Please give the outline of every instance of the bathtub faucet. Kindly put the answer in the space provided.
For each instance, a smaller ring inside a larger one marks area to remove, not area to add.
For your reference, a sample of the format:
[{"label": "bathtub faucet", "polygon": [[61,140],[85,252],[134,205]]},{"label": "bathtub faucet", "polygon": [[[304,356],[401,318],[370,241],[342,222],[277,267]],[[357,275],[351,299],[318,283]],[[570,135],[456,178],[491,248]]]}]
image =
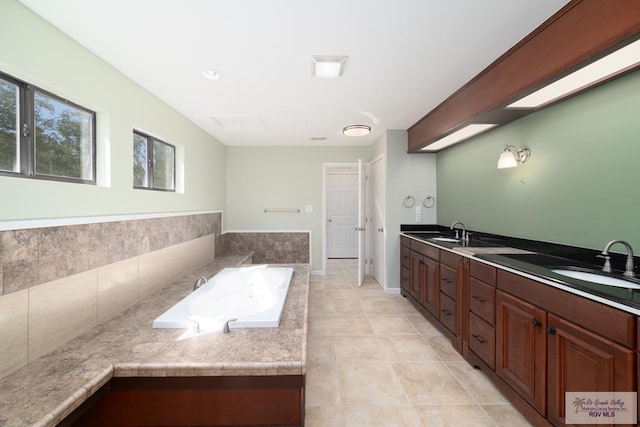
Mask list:
[{"label": "bathtub faucet", "polygon": [[199,287],[208,282],[208,280],[204,277],[199,277],[195,282],[193,286],[193,291],[197,290]]},{"label": "bathtub faucet", "polygon": [[237,318],[234,318],[227,320],[224,325],[223,329],[223,333],[230,333],[229,322],[231,322],[237,321]]}]

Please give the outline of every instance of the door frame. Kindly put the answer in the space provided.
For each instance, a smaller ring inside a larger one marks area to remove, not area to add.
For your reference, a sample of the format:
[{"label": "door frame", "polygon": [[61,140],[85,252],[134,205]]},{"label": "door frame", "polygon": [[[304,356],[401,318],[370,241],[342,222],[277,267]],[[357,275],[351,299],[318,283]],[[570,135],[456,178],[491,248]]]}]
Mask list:
[{"label": "door frame", "polygon": [[[327,199],[326,195],[327,189],[327,176],[330,169],[340,167],[346,167],[355,168],[357,174],[358,166],[358,161],[354,162],[330,162],[322,164],[322,219],[321,217],[322,225],[322,258],[321,275],[326,275],[327,249]],[[367,253],[369,245],[368,235],[365,239],[365,253]],[[368,202],[364,204],[368,207]]]}]

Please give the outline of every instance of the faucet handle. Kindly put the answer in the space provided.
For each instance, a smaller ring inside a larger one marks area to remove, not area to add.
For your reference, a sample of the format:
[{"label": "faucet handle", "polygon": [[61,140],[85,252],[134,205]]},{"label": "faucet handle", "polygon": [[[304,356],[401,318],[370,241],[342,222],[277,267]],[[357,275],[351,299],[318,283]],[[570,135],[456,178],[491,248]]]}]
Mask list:
[{"label": "faucet handle", "polygon": [[595,257],[599,258],[603,258],[605,260],[604,264],[602,268],[602,271],[608,273],[612,273],[612,270],[610,261],[611,257],[607,254],[603,253]]}]

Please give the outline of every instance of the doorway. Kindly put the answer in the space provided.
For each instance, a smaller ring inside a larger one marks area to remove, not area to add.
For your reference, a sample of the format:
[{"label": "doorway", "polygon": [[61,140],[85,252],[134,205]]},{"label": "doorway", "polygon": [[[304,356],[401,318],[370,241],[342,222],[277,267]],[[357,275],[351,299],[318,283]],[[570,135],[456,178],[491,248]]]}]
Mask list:
[{"label": "doorway", "polygon": [[326,225],[327,247],[327,258],[358,258],[357,228],[358,212],[358,169],[354,166],[334,166],[326,170]]}]

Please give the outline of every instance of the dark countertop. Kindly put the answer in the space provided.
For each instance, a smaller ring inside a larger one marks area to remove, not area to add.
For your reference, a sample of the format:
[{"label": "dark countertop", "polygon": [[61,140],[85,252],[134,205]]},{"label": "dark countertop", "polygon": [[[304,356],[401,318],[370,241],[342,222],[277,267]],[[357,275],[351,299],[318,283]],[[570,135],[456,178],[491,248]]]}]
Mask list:
[{"label": "dark countertop", "polygon": [[[434,226],[423,227],[416,229],[401,229],[401,234],[426,243],[530,278],[564,290],[608,305],[636,315],[640,315],[640,291],[600,284],[572,278],[553,272],[551,268],[565,268],[582,271],[594,272],[599,274],[629,281],[640,286],[640,279],[630,279],[622,276],[621,271],[615,270],[612,275],[601,272],[601,261],[597,257],[599,251],[557,244],[480,233],[471,231],[471,238],[468,243],[432,240],[438,237],[453,237],[448,227]],[[620,254],[612,254],[612,264],[614,268],[624,266],[624,256]]]}]

